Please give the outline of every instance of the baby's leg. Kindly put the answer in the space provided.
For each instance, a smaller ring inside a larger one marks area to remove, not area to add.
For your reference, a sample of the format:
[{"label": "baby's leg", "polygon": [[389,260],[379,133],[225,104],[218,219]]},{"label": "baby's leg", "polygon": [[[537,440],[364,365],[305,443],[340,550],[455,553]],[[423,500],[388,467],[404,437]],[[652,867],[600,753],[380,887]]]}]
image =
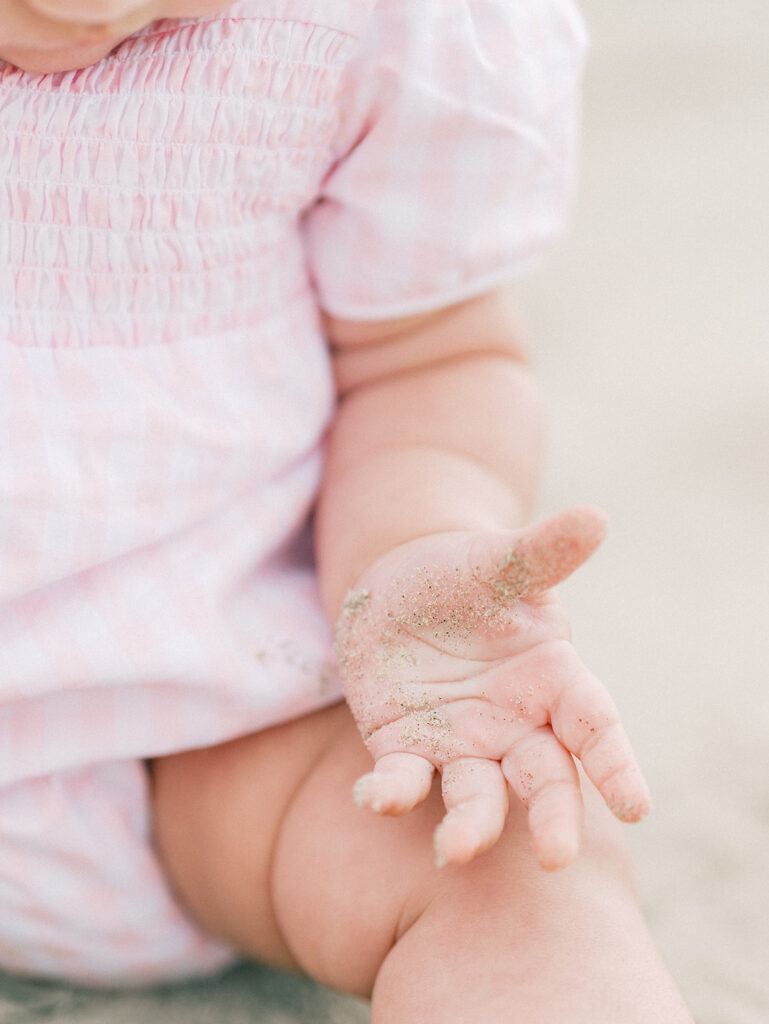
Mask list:
[{"label": "baby's leg", "polygon": [[298,967],[331,987],[372,997],[373,1024],[479,1024],[487,1021],[528,1024],[691,1024],[692,1020],[656,952],[637,906],[620,828],[588,788],[584,847],[576,862],[560,873],[544,874],[531,853],[523,812],[514,806],[501,841],[491,850],[465,867],[434,869],[431,836],[442,814],[438,793],[404,819],[382,819],[353,806],[351,785],[368,767],[368,756],[345,708],[339,707],[215,748],[159,759],[154,763],[156,838],[177,893],[201,923],[255,957],[281,966]]}]

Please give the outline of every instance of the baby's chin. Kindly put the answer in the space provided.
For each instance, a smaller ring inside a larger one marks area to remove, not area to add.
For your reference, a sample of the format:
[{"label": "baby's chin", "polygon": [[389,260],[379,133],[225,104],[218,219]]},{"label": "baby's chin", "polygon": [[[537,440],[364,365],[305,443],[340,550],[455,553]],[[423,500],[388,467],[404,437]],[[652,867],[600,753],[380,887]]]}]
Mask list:
[{"label": "baby's chin", "polygon": [[41,74],[70,71],[89,67],[102,59],[121,42],[119,38],[96,43],[50,49],[21,48],[0,50],[0,59],[26,72]]}]

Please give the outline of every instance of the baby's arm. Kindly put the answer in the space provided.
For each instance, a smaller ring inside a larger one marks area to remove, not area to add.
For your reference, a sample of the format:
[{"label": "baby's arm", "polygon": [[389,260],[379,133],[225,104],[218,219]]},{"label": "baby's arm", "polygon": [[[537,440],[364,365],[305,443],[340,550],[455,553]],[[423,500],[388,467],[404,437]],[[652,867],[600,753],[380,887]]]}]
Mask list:
[{"label": "baby's arm", "polygon": [[448,814],[435,840],[439,862],[468,860],[497,839],[507,814],[507,783],[527,806],[536,853],[545,867],[564,866],[576,853],[581,817],[579,782],[570,753],[577,755],[615,813],[626,820],[639,818],[648,807],[648,794],[612,702],[601,685],[579,662],[568,640],[568,624],[551,589],[593,552],[603,533],[603,517],[594,509],[573,510],[539,526],[520,529],[530,508],[539,459],[540,419],[537,391],[517,337],[509,296],[500,291],[433,315],[387,324],[329,323],[340,404],[330,439],[329,459],[318,512],[317,543],[321,584],[330,618],[339,618],[338,647],[346,696],[377,767],[357,785],[358,801],[384,813],[404,813],[426,796],[434,768],[440,769]]},{"label": "baby's arm", "polygon": [[404,541],[443,531],[512,529],[523,525],[531,510],[540,462],[541,418],[539,394],[518,334],[509,293],[501,290],[434,314],[398,321],[358,324],[330,319],[328,323],[339,400],[319,508],[317,542],[320,575],[327,612],[335,622],[347,590],[378,557]]}]

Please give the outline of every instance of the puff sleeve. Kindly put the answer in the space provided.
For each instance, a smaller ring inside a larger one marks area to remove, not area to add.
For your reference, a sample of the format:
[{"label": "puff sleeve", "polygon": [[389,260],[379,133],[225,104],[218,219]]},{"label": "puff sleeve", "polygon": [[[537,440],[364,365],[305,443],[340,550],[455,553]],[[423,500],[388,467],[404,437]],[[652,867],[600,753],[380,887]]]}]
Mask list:
[{"label": "puff sleeve", "polygon": [[332,163],[317,200],[304,216],[303,229],[308,263],[322,309],[333,315],[354,320],[386,319],[427,312],[481,293],[534,265],[562,226],[573,186],[581,69],[586,40],[582,23],[570,0],[377,0],[343,76],[338,98],[339,118]]}]

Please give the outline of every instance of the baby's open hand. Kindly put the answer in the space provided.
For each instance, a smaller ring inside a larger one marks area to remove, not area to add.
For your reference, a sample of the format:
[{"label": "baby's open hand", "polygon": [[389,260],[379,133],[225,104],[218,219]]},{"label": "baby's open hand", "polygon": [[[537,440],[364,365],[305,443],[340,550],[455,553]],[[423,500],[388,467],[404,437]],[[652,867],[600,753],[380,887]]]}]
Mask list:
[{"label": "baby's open hand", "polygon": [[569,626],[552,588],[572,573],[596,548],[605,534],[605,516],[594,508],[573,508],[533,527],[513,532],[453,532],[433,535],[404,544],[374,563],[346,598],[337,629],[337,649],[347,701],[376,764],[355,786],[356,802],[384,814],[404,814],[427,797],[435,769],[440,770],[447,814],[434,837],[438,864],[466,862],[498,840],[508,811],[508,784],[526,806],[536,855],[543,868],[564,867],[577,853],[582,816],[582,801],[574,754],[611,809],[623,821],[636,821],[649,810],[649,794],[614,704],[602,685],[580,662],[569,640]]}]

